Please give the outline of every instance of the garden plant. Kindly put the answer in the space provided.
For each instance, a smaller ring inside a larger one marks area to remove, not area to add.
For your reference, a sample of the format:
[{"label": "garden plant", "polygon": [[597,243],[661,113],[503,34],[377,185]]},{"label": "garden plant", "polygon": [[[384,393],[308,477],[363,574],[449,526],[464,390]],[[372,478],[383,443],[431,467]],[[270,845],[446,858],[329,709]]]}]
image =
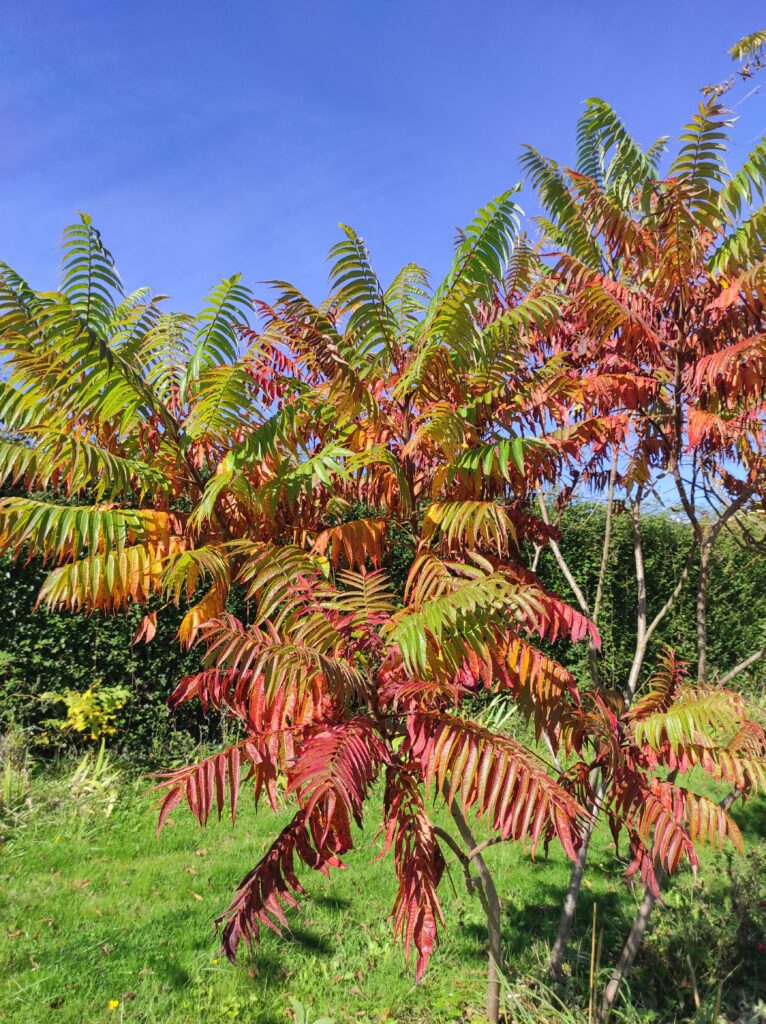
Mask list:
[{"label": "garden plant", "polygon": [[[629,849],[627,872],[645,885],[645,900],[600,1008],[608,1017],[666,876],[685,863],[696,869],[701,844],[743,846],[729,806],[766,786],[766,735],[747,699],[729,685],[765,652],[759,649],[717,675],[708,660],[708,586],[715,545],[726,532],[753,551],[763,544],[765,333],[762,293],[766,274],[766,147],[761,142],[735,175],[723,163],[729,122],[720,87],[711,90],[683,134],[676,157],[663,166],[664,140],[643,151],[607,103],[591,100],[579,124],[577,168],[567,169],[529,149],[521,162],[544,207],[536,238],[522,231],[517,186],[489,201],[457,236],[451,268],[438,285],[414,263],[381,285],[361,236],[345,225],[331,253],[330,297],[316,305],[291,284],[273,281],[269,299],[256,298],[238,274],[220,281],[197,316],[165,311],[166,300],[144,289],[126,295],[109,251],[87,215],[65,231],[63,273],[58,291],[37,291],[7,265],[0,267],[0,344],[5,371],[0,390],[1,549],[17,560],[41,558],[47,571],[38,599],[48,610],[117,615],[137,604],[144,612],[134,642],[151,643],[162,620],[182,607],[178,644],[202,651],[203,668],[180,678],[168,701],[173,709],[193,700],[228,719],[226,746],[156,778],[160,829],[185,801],[198,822],[236,813],[243,795],[291,816],[244,878],[218,920],[227,957],[256,942],[263,925],[280,933],[304,890],[306,867],[326,874],[343,867],[358,825],[381,829],[392,870],[392,926],[421,980],[444,922],[438,888],[452,857],[484,909],[488,940],[487,1015],[500,1020],[503,959],[501,897],[491,871],[492,845],[515,840],[535,850],[558,842],[574,863],[551,966],[560,979],[592,833],[599,817]],[[627,677],[613,685],[601,672],[599,625],[616,514],[630,516],[637,592],[635,647]],[[670,485],[691,531],[683,569],[655,615],[649,616],[642,536],[643,508]],[[602,500],[604,527],[595,594],[586,594],[561,551],[561,524],[578,489]],[[690,585],[695,595],[695,664],[664,646],[649,660],[652,639]],[[482,713],[491,696],[516,707],[527,728],[516,736]],[[565,599],[541,582],[540,559],[551,552],[573,597]],[[584,646],[588,670],[579,677],[554,656],[563,644]],[[719,801],[693,785],[705,774],[730,792]],[[369,822],[368,798],[382,790],[382,820]],[[433,800],[444,803],[452,828],[434,822]],[[758,60],[757,39],[743,50]],[[489,837],[475,837],[477,818]]]}]

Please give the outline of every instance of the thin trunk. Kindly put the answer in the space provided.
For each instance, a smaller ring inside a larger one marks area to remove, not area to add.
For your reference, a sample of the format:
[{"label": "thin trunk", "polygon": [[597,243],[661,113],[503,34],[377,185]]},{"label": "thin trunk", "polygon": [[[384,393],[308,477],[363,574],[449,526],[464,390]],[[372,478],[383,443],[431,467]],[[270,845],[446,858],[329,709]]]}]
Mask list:
[{"label": "thin trunk", "polygon": [[[688,553],[683,570],[674,588],[665,603],[652,620],[648,622],[648,603],[640,518],[640,509],[643,492],[640,487],[631,508],[634,546],[634,561],[637,589],[636,645],[625,690],[625,703],[628,708],[634,699],[647,653],[649,641],[658,627],[673,608],[691,571],[697,546],[696,536]],[[551,974],[556,980],[560,979],[569,937],[573,924],[586,864],[590,841],[605,791],[603,780],[598,787],[595,803],[591,809],[591,818],[583,833],[583,842],[576,861],[572,868],[556,937],[549,962]],[[572,574],[558,548],[554,553],[568,580]],[[605,542],[601,565],[608,556],[608,546]],[[538,492],[542,510],[544,506],[542,495]],[[547,522],[547,508],[543,517]],[[582,607],[584,603],[584,596],[580,602]],[[601,602],[597,595],[598,608]]]},{"label": "thin trunk", "polygon": [[626,687],[625,698],[626,707],[630,707],[637,688],[646,653],[648,628],[647,615],[647,592],[640,519],[640,507],[643,489],[639,488],[636,499],[631,506],[631,517],[633,534],[634,562],[637,591],[636,646]]},{"label": "thin trunk", "polygon": [[[653,892],[647,887],[631,928],[614,971],[604,991],[599,1016],[600,1021],[606,1021],[611,1011],[623,978],[629,972],[642,941],[653,909],[657,900]],[[662,880],[658,877],[658,883]]]},{"label": "thin trunk", "polygon": [[500,970],[502,962],[501,937],[501,904],[492,876],[479,850],[479,847],[456,801],[450,805],[451,815],[465,845],[470,852],[465,860],[470,864],[474,864],[480,885],[479,895],[486,914],[489,944],[487,976],[487,1016],[492,1024],[496,1024],[499,1020],[500,988]]},{"label": "thin trunk", "polygon": [[700,559],[696,598],[696,624],[698,665],[697,670],[698,683],[705,686],[708,681],[707,650],[707,593],[708,585],[711,548],[710,538],[706,537],[703,541],[700,548]]},{"label": "thin trunk", "polygon": [[[696,590],[695,611],[698,662],[697,679],[700,685],[708,684],[707,639],[707,601],[710,561],[714,543],[723,526],[748,501],[751,492],[745,491],[731,503],[710,529],[703,529],[696,516],[695,509],[685,490],[676,460],[673,469],[679,495],[685,510],[694,530],[695,540],[699,545],[700,558]],[[622,982],[632,966],[641,944],[657,898],[647,887],[615,969],[604,991],[600,1013],[600,1020],[605,1022],[610,1013]],[[756,653],[736,667],[724,679],[729,680],[740,671],[756,661],[766,650]],[[718,805],[727,811],[740,792],[734,788]],[[691,550],[682,582],[690,567],[694,549]],[[658,883],[664,878],[664,873],[657,871]],[[654,626],[654,622],[650,628],[650,636]]]},{"label": "thin trunk", "polygon": [[594,830],[599,807],[605,791],[605,785],[602,779],[596,794],[596,799],[590,810],[591,816],[582,833],[582,844],[578,852],[577,858],[572,868],[560,918],[557,934],[551,953],[549,964],[550,973],[556,981],[560,980],[569,937],[573,923],[585,870],[590,842]]},{"label": "thin trunk", "polygon": [[[621,985],[625,977],[630,970],[643,940],[651,915],[658,898],[647,886],[618,961],[603,994],[599,1017],[600,1022],[606,1021],[612,1009]],[[741,792],[736,786],[718,804],[724,811],[728,811]],[[657,871],[658,887],[662,885],[666,877],[665,871]]]},{"label": "thin trunk", "polygon": [[[570,874],[570,878],[549,963],[550,972],[554,979],[560,980],[569,937],[573,924],[586,864],[590,842],[605,790],[605,783],[603,778],[599,784],[591,811],[591,818],[584,830],[583,841]],[[647,641],[647,610],[646,587],[640,526],[640,505],[643,491],[639,488],[631,510],[633,524],[635,569],[638,590],[637,631],[636,648],[625,692],[625,702],[629,707],[635,693],[646,653]]]}]

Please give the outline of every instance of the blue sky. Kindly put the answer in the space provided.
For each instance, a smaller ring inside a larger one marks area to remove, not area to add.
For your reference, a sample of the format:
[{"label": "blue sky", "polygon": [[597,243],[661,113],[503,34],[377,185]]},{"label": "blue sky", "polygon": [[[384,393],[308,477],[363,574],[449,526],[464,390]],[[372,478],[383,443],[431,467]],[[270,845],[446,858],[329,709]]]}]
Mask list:
[{"label": "blue sky", "polygon": [[[524,141],[564,161],[573,154],[575,122],[587,97],[598,94],[614,105],[642,143],[678,130],[699,102],[698,86],[727,76],[732,68],[724,52],[738,37],[766,26],[763,0],[638,2],[454,0],[268,0],[153,0],[8,0],[3,6],[0,76],[0,255],[42,289],[56,285],[61,230],[80,208],[89,212],[101,229],[129,289],[145,284],[173,296],[173,307],[194,311],[213,282],[239,269],[250,285],[271,278],[287,278],[317,299],[325,295],[328,249],[338,237],[337,222],[350,223],[365,236],[384,281],[404,262],[417,261],[439,276],[447,267],[455,225],[467,223],[478,206],[519,179],[518,157]],[[766,133],[766,88],[743,103],[733,160],[738,163],[755,137]],[[526,193],[521,205],[535,207]]]}]

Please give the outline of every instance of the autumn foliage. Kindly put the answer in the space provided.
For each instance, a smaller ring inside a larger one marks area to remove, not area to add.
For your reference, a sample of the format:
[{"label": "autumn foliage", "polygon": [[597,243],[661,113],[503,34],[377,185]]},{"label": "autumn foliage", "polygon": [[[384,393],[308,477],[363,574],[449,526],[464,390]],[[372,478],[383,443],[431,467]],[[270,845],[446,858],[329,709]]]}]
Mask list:
[{"label": "autumn foliage", "polygon": [[[715,157],[722,113],[711,99],[694,121],[695,136],[663,181],[654,161],[608,132],[623,162],[603,188],[603,170],[564,172],[534,153],[526,169],[554,208],[547,227],[557,252],[546,257],[520,233],[513,191],[493,199],[458,237],[452,268],[435,288],[419,266],[406,265],[385,290],[372,270],[364,241],[348,227],[333,250],[330,298],[316,306],[291,285],[276,282],[270,302],[256,301],[237,276],[222,281],[196,318],[169,312],[146,290],[125,297],[110,254],[87,217],[67,231],[63,280],[59,292],[35,292],[7,266],[2,274],[1,478],[30,493],[0,500],[1,547],[19,557],[41,556],[51,567],[39,600],[51,609],[118,612],[134,601],[147,607],[138,642],[149,641],[165,604],[186,605],[179,642],[204,646],[207,667],[177,684],[170,707],[194,700],[237,723],[236,743],[159,779],[160,825],[184,802],[202,825],[226,812],[234,821],[242,792],[262,805],[290,805],[294,817],[246,875],[219,920],[228,957],[257,940],[262,925],[280,931],[303,891],[302,869],[337,870],[359,838],[368,798],[377,785],[384,792],[381,831],[394,876],[393,927],[422,977],[443,920],[438,892],[450,846],[429,815],[429,799],[442,800],[461,827],[475,818],[497,839],[560,844],[574,858],[595,799],[594,769],[606,780],[605,812],[614,836],[626,835],[634,871],[650,886],[684,861],[696,865],[698,843],[741,842],[729,813],[675,781],[697,766],[746,794],[764,785],[764,735],[739,696],[713,684],[695,685],[670,650],[630,711],[623,694],[580,683],[540,646],[561,639],[599,649],[599,632],[587,616],[542,587],[526,556],[557,534],[535,511],[535,489],[581,477],[603,482],[615,450],[624,487],[645,487],[653,465],[673,473],[692,456],[732,498],[757,494],[762,482],[762,408],[766,358],[758,269],[743,255],[741,235],[721,237],[720,213],[736,211],[746,180],[717,189],[697,178]],[[518,706],[539,745],[528,746],[472,713],[480,694],[501,694]],[[233,589],[243,597],[246,616],[231,614]],[[747,473],[726,475],[733,452]]]}]

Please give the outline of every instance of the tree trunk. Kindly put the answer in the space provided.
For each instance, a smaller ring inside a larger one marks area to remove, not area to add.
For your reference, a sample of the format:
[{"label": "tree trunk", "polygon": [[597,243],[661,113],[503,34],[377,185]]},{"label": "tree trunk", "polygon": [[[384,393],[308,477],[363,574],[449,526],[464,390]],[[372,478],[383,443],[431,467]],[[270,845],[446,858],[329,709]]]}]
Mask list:
[{"label": "tree trunk", "polygon": [[[637,592],[636,647],[624,693],[625,707],[629,708],[635,696],[651,638],[675,604],[691,571],[698,542],[696,536],[687,556],[683,570],[672,591],[659,611],[649,623],[648,618],[647,586],[643,554],[640,513],[643,490],[639,488],[630,510],[633,530],[635,573]],[[591,810],[592,820],[583,833],[583,844],[579,851],[577,860],[572,868],[556,937],[549,962],[551,974],[557,981],[560,977],[567,945],[581,888],[592,833],[605,791],[603,780],[598,789],[595,804]],[[558,549],[555,553],[560,566],[569,580],[572,574]],[[547,512],[540,490],[538,496],[544,520],[548,523]],[[594,686],[598,684],[598,676],[591,665],[591,678]],[[602,555],[602,568],[608,557],[608,546],[606,543]],[[578,600],[587,615],[587,606],[580,591]],[[600,607],[602,586],[600,585],[596,603]]]},{"label": "tree trunk", "polygon": [[[653,892],[647,887],[631,928],[614,971],[604,991],[599,1016],[601,1022],[607,1021],[623,979],[632,966],[644,936],[649,920],[657,899]],[[658,884],[660,878],[658,873]]]},{"label": "tree trunk", "polygon": [[[583,835],[583,841],[572,869],[556,936],[549,963],[550,972],[555,980],[560,980],[564,959],[584,875],[590,842],[606,787],[603,778],[599,785],[591,812],[591,819]],[[629,706],[634,696],[647,650],[647,597],[640,522],[640,507],[643,489],[639,488],[631,509],[634,543],[634,556],[637,590],[637,631],[636,648],[625,690],[625,705]],[[598,686],[598,676],[592,672],[593,685]]]},{"label": "tree trunk", "polygon": [[556,981],[561,980],[563,963],[578,901],[586,865],[589,846],[595,826],[599,807],[605,791],[605,786],[602,780],[596,794],[596,800],[591,808],[591,818],[583,832],[583,842],[578,852],[577,859],[571,870],[569,882],[562,909],[556,938],[552,950],[549,962],[550,973]]},{"label": "tree trunk", "polygon": [[501,967],[502,961],[501,936],[501,904],[492,876],[481,854],[478,850],[476,841],[457,802],[453,802],[450,806],[451,815],[464,843],[468,849],[470,858],[465,859],[464,864],[475,864],[480,886],[479,894],[486,915],[488,935],[487,1002],[487,1016],[492,1024],[496,1024],[499,1020]]},{"label": "tree trunk", "polygon": [[501,937],[501,905],[493,879],[481,854],[474,858],[477,872],[481,880],[486,900],[485,911],[487,919],[488,937],[487,999],[487,1015],[492,1024],[497,1024],[499,1017],[500,987],[502,958]]},{"label": "tree trunk", "polygon": [[707,538],[702,543],[700,549],[700,559],[696,598],[696,623],[698,664],[697,669],[697,679],[699,684],[706,685],[708,681],[707,648],[707,620],[706,615],[709,568],[712,546]]},{"label": "tree trunk", "polygon": [[[642,942],[650,917],[658,899],[647,886],[642,900],[616,966],[604,991],[599,1016],[600,1021],[605,1022],[611,1011],[623,980],[631,968]],[[728,812],[731,806],[741,793],[740,789],[735,787],[723,798],[719,801],[719,807]],[[657,871],[658,887],[667,876],[664,871]]]}]

